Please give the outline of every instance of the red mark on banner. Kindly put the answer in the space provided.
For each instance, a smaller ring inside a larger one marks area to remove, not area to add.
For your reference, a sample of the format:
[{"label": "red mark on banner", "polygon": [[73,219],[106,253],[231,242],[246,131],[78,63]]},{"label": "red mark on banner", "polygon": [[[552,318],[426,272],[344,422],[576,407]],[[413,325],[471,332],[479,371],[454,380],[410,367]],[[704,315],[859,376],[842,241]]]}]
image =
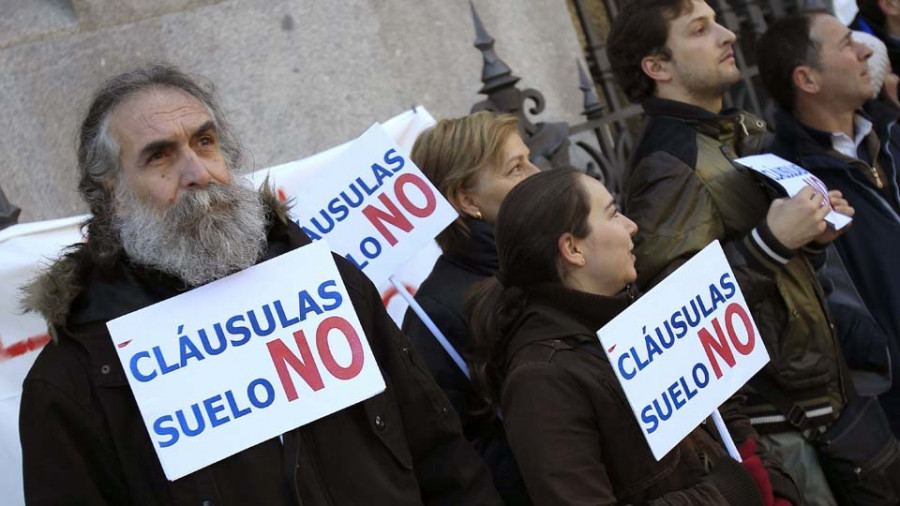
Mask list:
[{"label": "red mark on banner", "polygon": [[118,348],[122,349],[123,348],[132,342],[134,340],[130,340],[117,344]]},{"label": "red mark on banner", "polygon": [[293,333],[294,339],[299,351],[299,357],[293,353],[283,341],[276,339],[266,343],[280,380],[284,388],[288,401],[293,401],[297,399],[298,395],[289,371],[288,366],[300,375],[313,391],[321,390],[324,385],[308,344],[304,331],[300,329]]},{"label": "red mark on banner", "polygon": [[385,207],[387,211],[379,209],[372,204],[363,209],[363,215],[375,226],[378,231],[388,242],[392,246],[397,244],[398,240],[390,230],[385,226],[385,222],[405,232],[411,231],[414,228],[409,219],[404,216],[386,194],[382,194],[377,198]]},{"label": "red mark on banner", "polygon": [[12,344],[5,347],[0,339],[0,362],[25,354],[29,352],[39,350],[50,341],[50,335],[43,335],[33,336],[21,341]]},{"label": "red mark on banner", "polygon": [[[714,337],[707,329],[703,328],[697,333],[709,361],[713,369],[717,379],[722,377],[722,372],[716,354],[730,367],[734,367],[736,362],[733,352],[732,347],[743,355],[749,355],[755,347],[755,335],[750,318],[745,309],[739,303],[731,303],[725,310],[724,319],[726,324],[727,340],[718,318],[713,318],[712,323],[716,336]],[[747,334],[747,343],[740,341],[734,327],[734,316],[738,317]]]},{"label": "red mark on banner", "polygon": [[[382,301],[384,306],[387,307],[392,299],[400,293],[398,291],[392,284],[382,296]],[[402,284],[410,294],[414,296],[416,292],[416,288],[409,284]]]},{"label": "red mark on banner", "polygon": [[833,210],[828,197],[828,190],[824,183],[818,178],[815,176],[811,175],[803,179],[803,181],[812,187],[818,193],[823,196],[823,203]]},{"label": "red mark on banner", "polygon": [[614,345],[608,349],[608,353],[612,353],[616,347],[618,345]]},{"label": "red mark on banner", "polygon": [[[436,208],[437,201],[428,184],[421,178],[413,174],[408,173],[399,176],[395,182],[394,187],[397,199],[406,211],[419,218],[425,218],[432,214]],[[422,194],[426,200],[424,207],[419,208],[410,200],[406,194],[406,190],[407,184],[411,184],[417,188]]]},{"label": "red mark on banner", "polygon": [[282,188],[278,188],[277,190],[277,194],[278,200],[282,203],[283,203],[287,202],[288,198],[287,198],[286,194]]},{"label": "red mark on banner", "polygon": [[[356,331],[348,321],[339,317],[330,317],[322,321],[318,326],[316,332],[316,345],[320,360],[330,374],[339,380],[349,380],[359,375],[364,364],[364,353],[361,341]],[[303,330],[294,331],[293,336],[299,352],[299,357],[281,339],[275,339],[266,343],[268,349],[280,381],[283,386],[288,401],[293,402],[299,397],[289,369],[291,369],[300,376],[313,392],[321,390],[325,387],[321,374],[312,353]],[[329,340],[329,333],[336,329],[348,342],[351,352],[351,363],[346,366],[339,365],[334,358]]]},{"label": "red mark on banner", "polygon": [[[437,204],[437,199],[428,184],[421,178],[413,174],[403,174],[396,179],[393,187],[396,199],[407,213],[418,218],[425,218],[429,216],[435,211]],[[377,198],[385,208],[384,210],[378,208],[371,204],[364,208],[362,213],[388,242],[392,246],[396,245],[398,240],[385,224],[386,223],[404,232],[410,232],[414,226],[387,194],[382,194]],[[410,200],[406,192],[409,185],[415,186],[425,199],[424,207],[419,207]]]},{"label": "red mark on banner", "polygon": [[[331,375],[342,380],[348,380],[354,378],[361,372],[364,362],[364,354],[362,345],[357,333],[350,323],[341,317],[328,317],[317,328],[316,337],[317,347],[323,363]],[[337,363],[332,353],[328,339],[331,330],[338,330],[348,342],[351,350],[351,363],[345,367]]]}]

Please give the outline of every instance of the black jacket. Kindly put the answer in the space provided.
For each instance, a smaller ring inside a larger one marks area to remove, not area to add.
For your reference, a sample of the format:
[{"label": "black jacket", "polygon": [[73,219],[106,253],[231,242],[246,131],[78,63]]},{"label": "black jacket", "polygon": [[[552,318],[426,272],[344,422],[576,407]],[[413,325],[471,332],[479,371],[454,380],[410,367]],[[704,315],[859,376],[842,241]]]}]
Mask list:
[{"label": "black jacket", "polygon": [[[105,325],[107,320],[179,294],[186,289],[179,280],[131,264],[124,257],[109,269],[95,269],[81,248],[56,264],[41,282],[47,287],[46,302],[73,300],[71,292],[77,293],[71,305],[60,310],[68,317],[50,326],[57,339],[45,347],[25,380],[20,418],[25,494],[28,504],[267,505],[341,505],[500,504],[486,469],[462,436],[458,419],[406,340],[386,314],[375,286],[357,269],[341,257],[334,257],[387,386],[384,393],[282,435],[283,444],[275,437],[175,481],[167,482]],[[310,242],[293,222],[276,220],[269,232],[267,259]],[[45,314],[54,320],[52,307],[44,306]]]},{"label": "black jacket", "polygon": [[[767,379],[805,413],[813,426],[827,426],[838,416],[847,399],[849,380],[840,366],[840,344],[833,327],[823,291],[817,279],[814,262],[820,255],[805,248],[796,252],[781,245],[768,229],[765,218],[772,199],[751,172],[734,164],[734,158],[759,153],[766,130],[764,121],[738,110],[717,115],[690,104],[652,97],[643,103],[647,119],[625,183],[625,213],[640,227],[634,239],[639,288],[647,290],[715,239],[720,241],[756,322],[771,360],[758,376]],[[750,388],[745,412],[761,434],[793,430],[772,398]]]},{"label": "black jacket", "polygon": [[[485,410],[485,404],[475,392],[471,383],[412,310],[408,310],[401,327],[417,350],[439,386],[444,390],[463,423],[463,432],[482,456],[491,471],[495,485],[507,505],[526,505],[530,502],[514,458],[506,440],[501,422],[494,417],[479,412]],[[436,262],[432,271],[416,292],[415,298],[460,355],[464,357],[468,346],[468,327],[464,309],[466,293],[478,283],[496,273],[498,262],[492,226],[482,221],[467,218],[465,221],[470,231],[469,240],[451,252],[444,252]]]},{"label": "black jacket", "polygon": [[[896,255],[900,248],[900,188],[898,184],[898,171],[900,167],[900,111],[879,102],[870,102],[864,109],[873,125],[873,133],[879,138],[881,148],[876,156],[885,172],[884,187],[881,191],[867,175],[870,171],[871,163],[847,157],[833,150],[830,134],[801,125],[788,113],[781,111],[776,114],[777,127],[772,152],[805,168],[820,178],[829,188],[840,190],[856,211],[852,226],[834,243],[843,263],[872,314],[887,334],[894,380],[891,392],[882,398],[882,403],[892,423],[895,433],[900,434],[900,330],[900,272]],[[882,366],[884,343],[877,332],[862,332],[843,347],[851,367]],[[869,159],[867,143],[862,142],[860,153],[863,160]]]},{"label": "black jacket", "polygon": [[[650,504],[655,505],[743,505],[762,504],[755,485],[746,470],[729,456],[702,424],[658,461],[653,456],[595,332],[627,307],[632,296],[605,297],[572,290],[555,283],[527,288],[525,292],[525,308],[512,327],[505,353],[506,370],[501,395],[505,428],[536,505]],[[760,451],[776,495],[799,503],[798,493],[790,477],[767,453]],[[756,438],[746,417],[739,414],[736,404],[728,403],[720,410],[739,446],[744,435]]]}]

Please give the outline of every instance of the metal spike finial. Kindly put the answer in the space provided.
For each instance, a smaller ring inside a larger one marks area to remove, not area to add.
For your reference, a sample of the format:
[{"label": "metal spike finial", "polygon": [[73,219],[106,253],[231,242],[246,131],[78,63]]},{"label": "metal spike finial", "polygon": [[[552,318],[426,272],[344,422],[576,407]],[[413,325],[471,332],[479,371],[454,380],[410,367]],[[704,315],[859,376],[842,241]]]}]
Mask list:
[{"label": "metal spike finial", "polygon": [[0,230],[17,223],[19,214],[21,210],[16,206],[10,203],[1,189],[0,190]]},{"label": "metal spike finial", "polygon": [[513,75],[511,70],[507,64],[497,57],[493,48],[495,40],[486,30],[472,1],[470,1],[470,7],[476,34],[474,46],[480,50],[483,56],[483,63],[482,80],[483,86],[479,93],[489,95],[492,91],[513,85],[520,79]]},{"label": "metal spike finial", "polygon": [[478,14],[473,2],[470,0],[470,9],[473,20],[475,26],[476,38],[474,45],[477,47],[484,46],[492,48],[494,40],[490,34],[486,30]]},{"label": "metal spike finial", "polygon": [[580,60],[576,60],[579,76],[579,88],[582,92],[584,97],[584,105],[582,114],[589,119],[594,119],[602,115],[604,107],[600,102],[595,90],[595,86],[593,80],[588,77],[582,65]]}]

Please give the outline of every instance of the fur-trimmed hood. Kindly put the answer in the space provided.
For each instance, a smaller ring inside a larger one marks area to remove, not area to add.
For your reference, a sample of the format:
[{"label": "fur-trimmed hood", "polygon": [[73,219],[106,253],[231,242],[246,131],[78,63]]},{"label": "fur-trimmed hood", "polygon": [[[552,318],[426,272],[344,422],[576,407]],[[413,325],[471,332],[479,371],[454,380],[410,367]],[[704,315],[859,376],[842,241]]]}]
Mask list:
[{"label": "fur-trimmed hood", "polygon": [[[50,265],[28,283],[20,288],[21,295],[20,304],[23,312],[34,312],[39,314],[47,321],[50,333],[55,341],[57,337],[55,327],[64,326],[69,317],[73,302],[83,292],[86,272],[93,262],[84,242],[69,246],[60,258]],[[267,222],[287,224],[289,220],[288,212],[289,204],[280,201],[276,193],[266,181],[260,190],[261,198],[267,210]]]}]

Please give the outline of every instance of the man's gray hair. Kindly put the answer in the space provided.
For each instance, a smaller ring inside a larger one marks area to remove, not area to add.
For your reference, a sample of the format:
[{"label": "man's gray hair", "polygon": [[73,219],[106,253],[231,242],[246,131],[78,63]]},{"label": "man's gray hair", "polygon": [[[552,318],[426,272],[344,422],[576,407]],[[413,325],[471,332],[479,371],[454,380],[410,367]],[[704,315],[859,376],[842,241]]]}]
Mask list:
[{"label": "man's gray hair", "polygon": [[89,206],[92,216],[86,224],[89,237],[89,249],[95,259],[102,262],[114,256],[121,247],[113,229],[113,213],[114,189],[120,179],[119,146],[109,129],[111,119],[117,107],[134,95],[155,88],[176,88],[198,99],[207,109],[216,128],[220,148],[230,170],[240,170],[243,162],[243,151],[227,122],[211,86],[203,86],[195,79],[170,65],[157,64],[137,69],[112,77],[95,94],[80,129],[77,156],[79,179],[78,190]]}]

